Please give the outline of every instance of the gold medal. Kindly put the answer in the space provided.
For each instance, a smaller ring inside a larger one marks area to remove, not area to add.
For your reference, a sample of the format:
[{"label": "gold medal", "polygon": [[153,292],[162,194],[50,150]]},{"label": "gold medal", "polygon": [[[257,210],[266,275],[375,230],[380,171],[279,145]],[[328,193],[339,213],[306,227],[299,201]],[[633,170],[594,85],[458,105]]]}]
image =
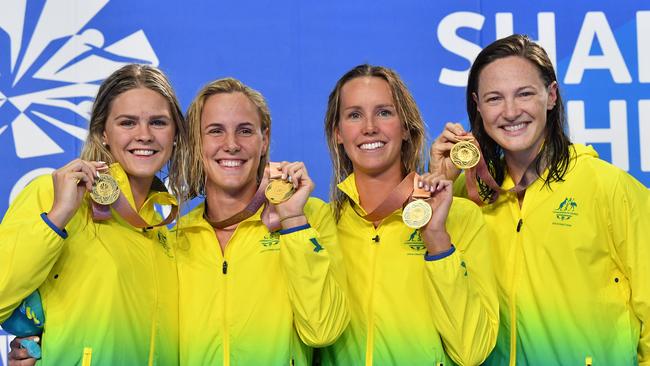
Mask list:
[{"label": "gold medal", "polygon": [[415,229],[421,228],[427,224],[431,218],[432,214],[432,210],[430,205],[425,201],[420,199],[416,199],[408,204],[403,210],[402,215],[402,219],[405,224],[409,227]]},{"label": "gold medal", "polygon": [[116,181],[113,177],[107,174],[102,174],[100,173],[98,178],[95,179],[95,185],[90,193],[90,197],[97,203],[101,205],[110,205],[115,202],[119,198],[120,190]]},{"label": "gold medal", "polygon": [[265,190],[265,195],[269,201],[274,204],[278,204],[283,202],[289,199],[293,194],[295,190],[293,184],[287,181],[275,179],[270,181]]},{"label": "gold medal", "polygon": [[481,157],[479,149],[475,145],[468,141],[460,141],[453,146],[450,153],[450,157],[453,163],[457,168],[462,169],[469,169],[477,165]]}]

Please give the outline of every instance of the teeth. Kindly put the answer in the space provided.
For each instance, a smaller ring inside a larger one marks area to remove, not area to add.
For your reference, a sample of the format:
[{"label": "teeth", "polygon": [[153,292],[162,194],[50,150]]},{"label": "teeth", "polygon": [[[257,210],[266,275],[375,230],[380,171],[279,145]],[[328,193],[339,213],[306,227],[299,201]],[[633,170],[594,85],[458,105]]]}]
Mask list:
[{"label": "teeth", "polygon": [[520,124],[512,125],[508,125],[504,126],[504,129],[507,131],[511,132],[516,131],[522,129],[525,125],[525,123],[518,123]]},{"label": "teeth", "polygon": [[242,165],[242,161],[240,160],[221,160],[220,159],[219,164],[226,167],[237,167]]},{"label": "teeth", "polygon": [[374,142],[370,143],[367,143],[360,145],[360,149],[365,150],[372,150],[380,148],[384,146],[386,144],[383,142]]},{"label": "teeth", "polygon": [[148,156],[153,155],[155,151],[151,150],[137,149],[138,150],[133,150],[133,154],[143,156]]}]

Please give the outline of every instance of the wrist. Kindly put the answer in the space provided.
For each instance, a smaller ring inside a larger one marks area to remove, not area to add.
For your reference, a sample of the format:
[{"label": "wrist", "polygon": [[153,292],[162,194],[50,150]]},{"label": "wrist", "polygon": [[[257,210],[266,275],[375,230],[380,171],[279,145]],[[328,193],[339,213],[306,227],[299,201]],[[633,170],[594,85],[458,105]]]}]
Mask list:
[{"label": "wrist", "polygon": [[427,232],[422,235],[424,241],[426,245],[428,254],[430,255],[434,255],[442,253],[448,251],[452,246],[450,237],[446,231],[434,231],[432,232]]},{"label": "wrist", "polygon": [[287,229],[290,228],[304,225],[308,223],[308,221],[304,213],[300,213],[300,214],[281,216],[280,217],[280,223],[283,229]]}]

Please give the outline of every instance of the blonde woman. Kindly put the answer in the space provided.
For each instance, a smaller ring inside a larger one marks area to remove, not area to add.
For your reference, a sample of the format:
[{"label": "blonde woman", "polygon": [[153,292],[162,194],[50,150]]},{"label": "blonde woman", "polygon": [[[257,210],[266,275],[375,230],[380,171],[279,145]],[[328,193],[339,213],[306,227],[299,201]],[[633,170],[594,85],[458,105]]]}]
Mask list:
[{"label": "blonde woman", "polygon": [[[165,226],[147,229],[136,228],[114,210],[104,221],[93,221],[93,206],[88,195],[101,173],[112,175],[131,211],[151,226],[162,220],[154,210],[154,204],[176,205],[181,192],[184,153],[187,149],[187,133],[176,97],[165,75],[157,68],[140,65],[127,65],[111,74],[100,86],[92,111],[88,136],[80,158],[72,161],[50,175],[37,178],[27,186],[11,205],[0,226],[0,321],[5,320],[22,300],[35,290],[39,291],[46,317],[42,341],[42,365],[90,365],[151,364],[170,365],[178,363],[178,292],[176,264]],[[166,165],[173,194],[169,194],[156,175]],[[12,349],[12,362],[28,357],[22,349]]]},{"label": "blonde woman", "polygon": [[[346,283],[336,233],[336,227],[328,206],[320,200],[308,197],[315,186],[302,162],[281,162],[279,180],[291,182],[295,191],[289,199],[272,207],[261,205],[265,183],[264,172],[267,168],[271,122],[269,110],[262,95],[235,79],[227,78],[211,82],[200,91],[191,104],[188,114],[192,151],[192,173],[189,180],[192,194],[205,196],[205,201],[179,221],[178,260],[180,284],[180,364],[185,365],[311,365],[313,347],[322,347],[335,341],[348,323],[348,307],[344,291]],[[277,227],[272,226],[273,215],[277,215]]]},{"label": "blonde woman", "polygon": [[330,95],[325,122],[325,127],[333,165],[332,207],[337,221],[338,232],[347,273],[351,314],[350,325],[337,342],[323,351],[323,364],[328,365],[429,365],[449,364],[478,365],[485,359],[494,346],[498,327],[498,305],[491,263],[491,245],[479,208],[468,200],[452,198],[451,182],[439,176],[424,175],[415,182],[432,196],[427,202],[433,212],[429,223],[419,229],[410,228],[402,220],[402,200],[383,217],[369,217],[388,201],[396,199],[392,192],[406,180],[407,186],[414,187],[410,173],[421,170],[425,127],[417,107],[407,88],[394,71],[381,66],[359,65],[341,77]]}]

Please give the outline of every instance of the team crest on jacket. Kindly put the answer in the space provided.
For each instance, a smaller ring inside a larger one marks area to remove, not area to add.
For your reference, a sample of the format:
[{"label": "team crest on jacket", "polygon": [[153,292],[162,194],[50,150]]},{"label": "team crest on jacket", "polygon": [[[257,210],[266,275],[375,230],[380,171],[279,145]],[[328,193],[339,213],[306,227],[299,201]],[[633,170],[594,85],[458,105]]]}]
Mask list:
[{"label": "team crest on jacket", "polygon": [[271,251],[275,251],[279,250],[279,245],[278,245],[280,237],[280,233],[278,232],[270,232],[265,235],[263,239],[260,240],[261,249],[260,252]]},{"label": "team crest on jacket", "polygon": [[567,197],[563,200],[553,212],[555,216],[555,222],[554,220],[553,225],[572,226],[572,221],[571,219],[578,215],[578,205],[576,201],[572,198]]},{"label": "team crest on jacket", "polygon": [[161,231],[158,231],[157,234],[158,241],[164,250],[165,254],[170,258],[174,257],[171,251],[171,249],[167,241],[167,237],[166,234]]},{"label": "team crest on jacket", "polygon": [[425,245],[422,239],[421,234],[419,229],[415,229],[409,236],[404,243],[404,245],[408,246],[409,250],[408,249],[407,255],[415,255],[422,256],[425,248]]}]

